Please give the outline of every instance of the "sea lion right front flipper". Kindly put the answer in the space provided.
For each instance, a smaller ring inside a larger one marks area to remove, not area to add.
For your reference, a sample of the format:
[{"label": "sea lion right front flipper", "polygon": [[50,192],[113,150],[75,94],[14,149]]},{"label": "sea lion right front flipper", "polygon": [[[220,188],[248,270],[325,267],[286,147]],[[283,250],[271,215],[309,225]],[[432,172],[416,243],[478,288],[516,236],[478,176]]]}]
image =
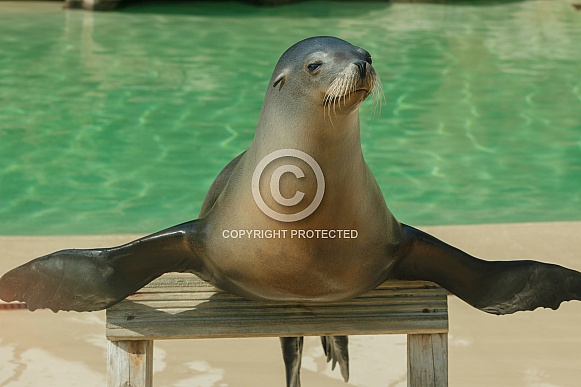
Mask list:
[{"label": "sea lion right front flipper", "polygon": [[106,308],[120,301],[164,273],[187,271],[203,273],[204,268],[200,258],[202,221],[194,220],[142,238],[118,247],[98,249],[73,249],[60,251],[35,259],[8,272],[0,278],[0,298],[8,302],[17,300],[25,302],[30,310],[41,308],[49,308],[55,312],[59,310],[92,311]]},{"label": "sea lion right front flipper", "polygon": [[487,261],[476,258],[425,233],[407,225],[402,225],[403,238],[399,261],[395,270],[396,278],[406,280],[425,280],[434,282],[445,288],[474,307],[493,314],[510,314],[518,311],[533,310],[539,307],[557,309],[562,302],[572,300],[581,300],[581,273],[561,266],[528,260],[516,261]]},{"label": "sea lion right front flipper", "polygon": [[321,343],[328,362],[332,362],[332,370],[334,370],[336,365],[339,364],[341,373],[343,380],[347,383],[349,379],[349,366],[348,343],[348,336],[321,336]]}]

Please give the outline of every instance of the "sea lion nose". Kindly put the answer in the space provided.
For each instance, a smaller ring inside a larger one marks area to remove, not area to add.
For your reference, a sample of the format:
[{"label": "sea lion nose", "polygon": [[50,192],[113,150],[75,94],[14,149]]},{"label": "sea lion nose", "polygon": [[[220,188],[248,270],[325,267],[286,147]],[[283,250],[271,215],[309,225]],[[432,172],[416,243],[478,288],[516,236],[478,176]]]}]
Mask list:
[{"label": "sea lion nose", "polygon": [[353,63],[358,67],[360,77],[361,79],[365,78],[366,74],[367,62],[363,60]]}]

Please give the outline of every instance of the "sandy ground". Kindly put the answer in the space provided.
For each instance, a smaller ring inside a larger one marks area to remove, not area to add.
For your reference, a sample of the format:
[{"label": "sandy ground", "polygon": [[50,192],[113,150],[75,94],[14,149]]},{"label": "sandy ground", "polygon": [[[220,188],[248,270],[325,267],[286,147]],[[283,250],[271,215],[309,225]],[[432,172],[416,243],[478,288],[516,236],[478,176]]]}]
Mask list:
[{"label": "sandy ground", "polygon": [[[558,311],[540,310],[502,317],[487,315],[468,306],[454,297],[450,297],[449,374],[450,386],[579,386],[581,378],[581,333],[578,327],[581,322],[581,302],[564,303]],[[0,386],[104,386],[106,369],[106,341],[104,337],[104,312],[84,313],[54,313],[43,310],[32,313],[25,310],[0,310]],[[155,343],[154,381],[157,386],[219,387],[274,386],[284,386],[284,371],[277,338],[269,339],[230,339],[159,341]],[[581,222],[496,225],[424,227],[426,231],[477,256],[490,259],[534,259],[561,264],[581,271]],[[383,336],[353,336],[350,341],[351,363],[351,379],[348,386],[406,386],[406,337],[399,335]],[[56,237],[0,237],[0,274],[30,259],[62,248],[110,246],[126,242],[136,236],[118,236]],[[336,370],[332,372],[326,364],[317,338],[307,338],[303,362],[302,378],[304,386],[329,387],[345,386]]]}]

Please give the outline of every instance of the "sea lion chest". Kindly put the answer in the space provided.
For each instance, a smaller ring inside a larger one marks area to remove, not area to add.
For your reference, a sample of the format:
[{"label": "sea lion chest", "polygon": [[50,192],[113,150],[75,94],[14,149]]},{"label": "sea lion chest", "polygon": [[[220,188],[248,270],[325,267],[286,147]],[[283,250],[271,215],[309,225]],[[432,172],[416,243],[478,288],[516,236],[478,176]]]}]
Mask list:
[{"label": "sea lion chest", "polygon": [[[365,164],[363,170],[334,173],[326,163],[320,162],[324,177],[324,193],[320,202],[312,212],[304,211],[316,199],[321,183],[310,165],[286,158],[273,162],[261,172],[266,178],[261,177],[254,186],[249,176],[255,175],[257,163],[250,157],[240,162],[206,219],[208,230],[206,250],[214,275],[212,282],[225,290],[250,298],[276,300],[317,301],[331,301],[349,298],[369,290],[381,282],[386,269],[392,262],[386,258],[397,242],[390,239],[398,225],[386,206],[380,191]],[[272,213],[264,211],[258,203],[259,199],[277,214],[283,214],[282,220]],[[302,213],[301,219],[288,220],[285,216]],[[297,167],[284,169],[288,164]]]}]

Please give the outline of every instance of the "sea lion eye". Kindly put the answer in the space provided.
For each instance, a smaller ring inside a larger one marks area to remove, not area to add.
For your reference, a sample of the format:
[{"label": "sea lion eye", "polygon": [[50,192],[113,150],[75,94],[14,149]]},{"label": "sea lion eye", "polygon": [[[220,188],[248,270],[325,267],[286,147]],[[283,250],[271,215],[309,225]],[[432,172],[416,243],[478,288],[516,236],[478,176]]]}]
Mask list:
[{"label": "sea lion eye", "polygon": [[315,71],[319,69],[322,64],[323,63],[318,62],[314,62],[307,65],[307,69],[310,73],[314,73]]}]

